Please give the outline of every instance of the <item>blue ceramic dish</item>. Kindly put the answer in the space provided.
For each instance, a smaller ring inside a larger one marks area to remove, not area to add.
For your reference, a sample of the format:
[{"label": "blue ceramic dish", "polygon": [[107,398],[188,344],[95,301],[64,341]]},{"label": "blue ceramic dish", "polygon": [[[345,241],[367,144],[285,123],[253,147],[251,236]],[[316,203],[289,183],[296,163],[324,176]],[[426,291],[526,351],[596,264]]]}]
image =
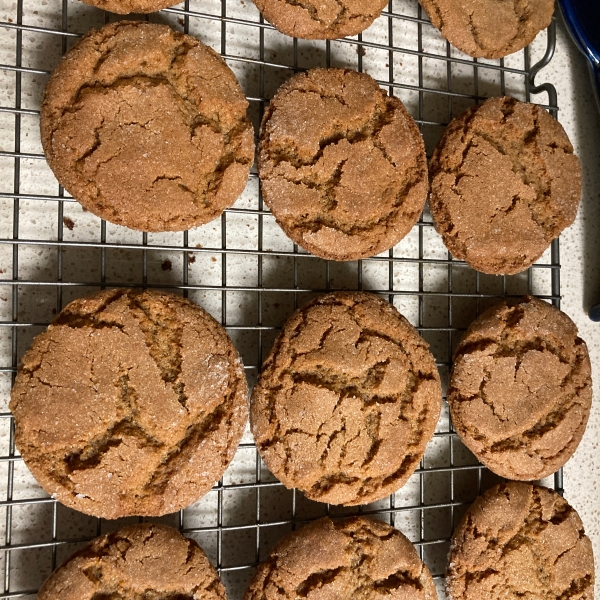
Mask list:
[{"label": "blue ceramic dish", "polygon": [[600,109],[600,2],[596,0],[557,0],[568,29],[573,39],[580,50],[587,58],[597,103]]},{"label": "blue ceramic dish", "polygon": [[[558,0],[562,14],[572,38],[582,53],[586,56],[592,81],[592,85],[599,110],[600,110],[600,0]],[[589,311],[589,318],[594,321],[600,321],[600,304],[596,304]]]}]

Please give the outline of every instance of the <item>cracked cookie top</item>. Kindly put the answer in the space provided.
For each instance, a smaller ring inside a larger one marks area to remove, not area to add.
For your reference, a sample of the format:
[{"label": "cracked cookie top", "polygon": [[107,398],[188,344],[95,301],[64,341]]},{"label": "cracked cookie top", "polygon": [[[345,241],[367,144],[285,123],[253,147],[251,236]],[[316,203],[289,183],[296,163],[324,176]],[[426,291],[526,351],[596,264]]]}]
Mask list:
[{"label": "cracked cookie top", "polygon": [[119,14],[125,14],[136,13],[140,14],[154,12],[177,4],[179,0],[81,0],[87,4],[111,12]]},{"label": "cracked cookie top", "polygon": [[463,52],[477,58],[482,57],[490,59],[501,58],[520,50],[532,42],[538,33],[550,24],[554,10],[554,0],[471,0],[467,3],[463,0],[419,0],[433,24],[450,43]]},{"label": "cracked cookie top", "polygon": [[581,170],[579,160],[573,153],[573,148],[562,126],[539,106],[504,97],[489,99],[481,105],[473,107],[451,122],[435,150],[430,163],[431,187],[430,206],[437,231],[442,235],[444,243],[455,258],[464,260],[477,270],[491,274],[512,274],[525,270],[538,259],[560,232],[574,222],[581,195]]},{"label": "cracked cookie top", "polygon": [[257,7],[268,21],[281,32],[289,36],[307,39],[332,39],[355,35],[365,30],[379,17],[384,7],[388,4],[388,0],[253,0]]},{"label": "cracked cookie top", "polygon": [[319,68],[294,76],[279,89],[265,113],[261,127],[258,166],[264,200],[288,236],[314,255],[333,260],[353,260],[372,256],[392,247],[408,233],[421,214],[428,191],[427,164],[423,140],[415,123],[399,100],[386,94],[370,76],[350,70]]},{"label": "cracked cookie top", "polygon": [[38,593],[37,600],[139,600],[143,598],[150,600],[226,600],[225,590],[216,572],[203,551],[194,540],[184,537],[176,530],[163,525],[146,523],[122,528],[115,532],[97,538],[67,559],[48,579]]},{"label": "cracked cookie top", "polygon": [[10,408],[15,418],[15,442],[26,464],[42,487],[63,504],[88,514],[111,519],[135,515],[157,516],[183,509],[206,493],[222,475],[234,455],[247,420],[247,385],[241,360],[225,331],[207,312],[189,301],[169,293],[108,290],[77,300],[65,307],[45,332],[36,337],[24,357],[12,390]]},{"label": "cracked cookie top", "polygon": [[447,596],[455,600],[476,600],[496,598],[526,598],[530,600],[592,600],[594,593],[594,563],[591,543],[585,532],[579,515],[566,501],[554,491],[543,487],[511,482],[494,487],[475,500],[453,535],[446,577]]},{"label": "cracked cookie top", "polygon": [[259,451],[268,468],[288,488],[300,488],[309,499],[335,504],[355,505],[373,502],[398,490],[415,470],[435,429],[441,408],[441,385],[435,361],[420,335],[392,305],[373,294],[355,292],[330,294],[316,299],[297,311],[286,323],[263,367],[251,404],[251,427]]},{"label": "cracked cookie top", "polygon": [[503,303],[491,308],[472,323],[456,350],[448,394],[448,400],[455,429],[467,447],[493,472],[508,479],[535,480],[548,476],[563,466],[575,451],[586,428],[592,400],[591,364],[585,342],[578,337],[576,326],[566,314],[543,301],[527,296],[512,308]]},{"label": "cracked cookie top", "polygon": [[169,26],[147,23],[121,21],[90,32],[66,54],[50,77],[41,110],[41,132],[43,148],[49,164],[60,183],[88,210],[111,222],[144,231],[179,231],[203,224],[217,217],[236,200],[245,187],[254,155],[253,129],[246,115],[248,103],[233,73],[218,54],[194,38],[174,31]]},{"label": "cracked cookie top", "polygon": [[283,600],[295,600],[299,598],[322,599],[375,600],[379,598],[410,600],[437,600],[437,595],[431,574],[419,557],[414,547],[403,534],[389,525],[361,517],[337,521],[326,518],[320,519],[289,535],[279,542],[271,552],[267,561],[260,565],[244,596],[244,600],[269,600],[276,598]]}]

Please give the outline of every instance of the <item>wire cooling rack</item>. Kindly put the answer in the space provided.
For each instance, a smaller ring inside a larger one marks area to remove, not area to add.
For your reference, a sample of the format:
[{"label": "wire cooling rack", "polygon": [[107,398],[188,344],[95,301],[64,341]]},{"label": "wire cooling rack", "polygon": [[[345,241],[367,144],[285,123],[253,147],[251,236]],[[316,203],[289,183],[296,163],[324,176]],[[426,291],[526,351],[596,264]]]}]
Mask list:
[{"label": "wire cooling rack", "polygon": [[[419,329],[435,354],[445,388],[453,350],[468,324],[486,307],[504,297],[531,293],[559,305],[560,293],[558,240],[527,273],[506,278],[481,275],[450,256],[435,232],[427,209],[410,234],[392,250],[371,259],[349,263],[330,263],[306,254],[284,236],[262,203],[255,171],[243,195],[218,221],[185,233],[143,234],[107,223],[86,212],[57,184],[42,155],[39,133],[39,106],[49,72],[83,32],[116,18],[74,0],[0,0],[0,487],[1,598],[33,598],[42,582],[58,564],[87,540],[137,519],[109,522],[88,517],[57,504],[38,487],[15,450],[13,421],[8,408],[9,393],[20,359],[32,340],[70,300],[105,287],[153,287],[174,290],[204,306],[226,327],[242,355],[251,387],[279,329],[294,309],[319,292],[337,289],[367,289],[385,296]],[[221,53],[238,77],[250,101],[250,115],[257,128],[265,105],[280,84],[295,71],[316,66],[346,66],[371,73],[385,89],[401,98],[420,126],[429,155],[449,120],[485,97],[508,94],[529,102],[532,93],[545,92],[546,107],[556,117],[556,92],[550,84],[534,86],[534,76],[552,58],[555,42],[554,22],[536,41],[536,53],[544,57],[534,65],[530,48],[499,61],[474,60],[454,49],[441,38],[415,0],[392,0],[377,22],[359,37],[325,42],[294,40],[278,33],[262,19],[250,0],[190,0],[146,18],[195,35]],[[350,510],[310,502],[300,493],[284,489],[263,466],[248,431],[225,477],[201,501],[180,513],[160,519],[199,541],[221,573],[231,599],[240,599],[257,563],[264,559],[275,542],[297,525],[323,515],[369,514],[390,522],[410,537],[433,573],[440,597],[444,598],[443,575],[452,529],[470,502],[495,480],[455,437],[445,404],[437,431],[417,472],[398,493],[378,503]],[[546,483],[562,491],[562,472]]]}]

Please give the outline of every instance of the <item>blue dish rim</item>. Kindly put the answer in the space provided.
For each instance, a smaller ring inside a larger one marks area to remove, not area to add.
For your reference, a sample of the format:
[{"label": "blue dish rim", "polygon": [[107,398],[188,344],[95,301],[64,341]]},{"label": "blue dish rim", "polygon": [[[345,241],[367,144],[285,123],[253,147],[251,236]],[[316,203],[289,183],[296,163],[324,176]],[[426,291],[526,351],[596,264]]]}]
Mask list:
[{"label": "blue dish rim", "polygon": [[597,66],[600,64],[600,49],[594,47],[580,26],[578,20],[575,15],[576,11],[574,5],[577,0],[558,0],[562,15],[573,38],[583,53]]}]

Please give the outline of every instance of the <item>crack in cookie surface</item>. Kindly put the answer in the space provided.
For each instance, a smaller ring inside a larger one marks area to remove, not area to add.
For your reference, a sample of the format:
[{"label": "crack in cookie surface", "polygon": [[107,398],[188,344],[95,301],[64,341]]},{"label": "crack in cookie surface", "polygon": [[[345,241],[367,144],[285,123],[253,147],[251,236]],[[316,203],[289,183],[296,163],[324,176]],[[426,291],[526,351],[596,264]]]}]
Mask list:
[{"label": "crack in cookie surface", "polygon": [[25,461],[40,484],[62,502],[89,514],[111,518],[127,515],[159,515],[183,508],[200,497],[218,480],[233,457],[247,418],[247,385],[239,356],[221,326],[195,304],[170,294],[112,290],[69,303],[46,332],[37,337],[25,356],[11,395],[11,406],[16,421],[16,442]]},{"label": "crack in cookie surface", "polygon": [[38,600],[192,600],[200,598],[204,600],[226,600],[225,590],[215,570],[202,550],[195,541],[185,538],[174,529],[161,525],[146,523],[134,526],[125,527],[113,533],[97,538],[67,559],[51,576],[42,587],[38,595]]},{"label": "crack in cookie surface", "polygon": [[413,600],[434,600],[437,596],[431,575],[419,558],[412,544],[398,531],[383,523],[362,518],[357,518],[334,521],[325,517],[287,536],[271,552],[268,559],[260,565],[244,596],[244,600],[265,600],[276,597],[282,600],[302,598],[324,597],[347,598],[353,600],[366,600],[382,596],[409,598]]},{"label": "crack in cookie surface", "polygon": [[286,324],[265,364],[258,384],[255,388],[251,408],[251,426],[259,450],[269,469],[288,487],[299,487],[310,499],[346,505],[367,503],[388,495],[400,487],[414,471],[433,432],[441,407],[441,389],[436,366],[425,342],[400,314],[387,303],[373,295],[361,293],[345,294],[339,293],[320,298],[296,312]]},{"label": "crack in cookie surface", "polygon": [[591,405],[591,367],[586,345],[577,335],[577,329],[568,316],[544,302],[527,296],[513,308],[502,304],[488,310],[472,324],[457,348],[448,391],[448,399],[454,424],[464,443],[494,472],[509,479],[530,480],[540,479],[554,472],[568,460],[578,445],[586,426]]},{"label": "crack in cookie surface", "polygon": [[591,543],[585,534],[581,520],[574,509],[554,491],[541,487],[512,482],[497,486],[488,491],[471,506],[453,536],[446,576],[447,592],[456,600],[471,600],[490,597],[526,597],[532,600],[581,599],[590,598],[594,583],[594,567]]},{"label": "crack in cookie surface", "polygon": [[535,105],[519,102],[511,98],[494,98],[477,107],[471,108],[451,123],[434,151],[430,167],[432,182],[430,205],[437,231],[442,235],[445,244],[455,257],[466,261],[479,271],[495,274],[512,274],[524,270],[539,258],[555,237],[575,219],[581,193],[581,167],[564,130],[546,111]]},{"label": "crack in cookie surface", "polygon": [[235,77],[219,55],[193,38],[177,33],[163,25],[121,22],[90,32],[67,55],[53,73],[47,87],[41,114],[42,143],[50,165],[61,183],[89,210],[113,222],[148,231],[182,230],[210,221],[232,204],[244,188],[254,156],[253,129],[246,116],[247,101]]},{"label": "crack in cookie surface", "polygon": [[428,175],[423,141],[416,125],[400,101],[387,95],[371,77],[348,70],[336,69],[315,69],[305,74],[296,75],[280,88],[266,111],[261,128],[258,165],[264,199],[285,232],[296,242],[317,256],[338,260],[350,260],[371,256],[391,247],[406,235],[421,214],[428,190]]}]

